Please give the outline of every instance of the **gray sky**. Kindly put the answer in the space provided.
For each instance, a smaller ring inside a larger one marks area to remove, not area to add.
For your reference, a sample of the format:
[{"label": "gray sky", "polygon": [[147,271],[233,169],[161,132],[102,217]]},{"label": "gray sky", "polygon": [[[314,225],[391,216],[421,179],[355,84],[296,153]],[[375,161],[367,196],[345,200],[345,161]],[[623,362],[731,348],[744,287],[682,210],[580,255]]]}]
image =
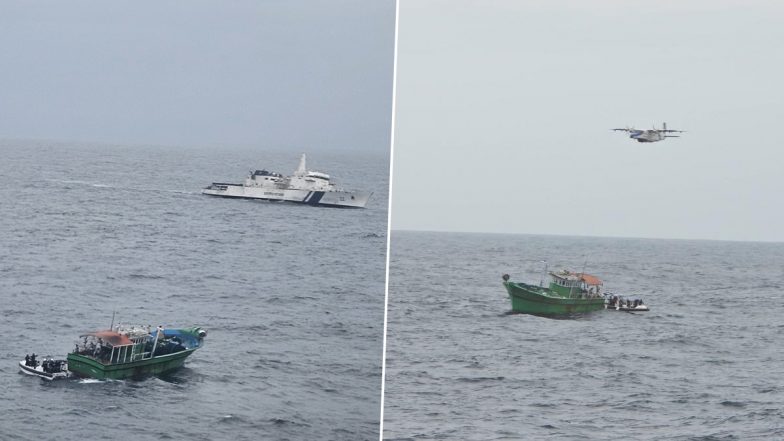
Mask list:
[{"label": "gray sky", "polygon": [[213,145],[242,144],[310,151],[334,148],[389,150],[395,9],[394,0],[368,2],[363,0],[305,1],[284,0],[208,1],[12,1],[0,0],[0,138],[12,139],[23,138],[110,142],[124,144]]},{"label": "gray sky", "polygon": [[[781,130],[784,117],[784,25],[784,4],[774,1],[709,0],[699,1],[631,1],[627,0],[563,1],[402,0],[400,5],[392,228],[404,229],[669,238],[784,241],[784,156]],[[629,125],[644,129],[666,122],[670,128],[688,130],[683,137],[644,145],[608,129]]]}]

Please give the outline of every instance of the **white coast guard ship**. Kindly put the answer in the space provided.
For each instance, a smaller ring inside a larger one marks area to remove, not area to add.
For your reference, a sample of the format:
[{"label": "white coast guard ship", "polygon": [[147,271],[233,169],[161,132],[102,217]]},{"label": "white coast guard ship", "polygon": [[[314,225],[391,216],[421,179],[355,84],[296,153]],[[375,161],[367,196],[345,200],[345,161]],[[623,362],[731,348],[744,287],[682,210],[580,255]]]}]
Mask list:
[{"label": "white coast guard ship", "polygon": [[202,190],[203,194],[214,196],[294,202],[318,206],[324,206],[350,208],[364,208],[372,193],[366,192],[346,191],[337,187],[331,182],[329,174],[313,171],[308,171],[306,167],[306,155],[302,154],[299,166],[292,176],[285,177],[278,173],[270,172],[266,170],[257,170],[250,173],[243,184],[213,183]]}]

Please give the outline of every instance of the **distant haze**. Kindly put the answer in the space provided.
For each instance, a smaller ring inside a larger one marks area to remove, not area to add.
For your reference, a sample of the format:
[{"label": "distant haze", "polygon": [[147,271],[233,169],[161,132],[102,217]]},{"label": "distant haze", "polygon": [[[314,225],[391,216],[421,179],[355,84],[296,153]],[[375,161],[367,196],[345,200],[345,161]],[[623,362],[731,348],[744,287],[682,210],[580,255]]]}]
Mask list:
[{"label": "distant haze", "polygon": [[[784,145],[781,141],[784,97],[783,3],[770,1],[524,1],[467,1],[403,0],[400,7],[392,227],[398,229],[667,238],[784,241],[784,170]],[[638,143],[612,128],[630,126],[646,129],[666,122],[670,128],[687,130],[683,137],[650,144]]]},{"label": "distant haze", "polygon": [[112,2],[96,1],[3,1],[0,10],[0,138],[173,145],[219,145],[237,144],[302,151],[343,148],[389,151],[395,8],[394,1],[195,1],[162,1]]}]

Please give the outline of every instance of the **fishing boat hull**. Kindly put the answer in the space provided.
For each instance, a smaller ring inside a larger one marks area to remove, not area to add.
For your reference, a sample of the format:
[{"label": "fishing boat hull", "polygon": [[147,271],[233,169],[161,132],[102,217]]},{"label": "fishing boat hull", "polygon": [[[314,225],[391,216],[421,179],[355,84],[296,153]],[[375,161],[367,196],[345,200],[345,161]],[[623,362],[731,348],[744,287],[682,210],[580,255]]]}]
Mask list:
[{"label": "fishing boat hull", "polygon": [[125,363],[104,364],[94,358],[70,352],[67,357],[69,369],[76,376],[100,379],[118,379],[137,378],[167,373],[183,366],[186,358],[198,348],[194,348],[169,354],[156,356],[151,358]]},{"label": "fishing boat hull", "polygon": [[58,372],[45,372],[41,364],[35,367],[26,365],[25,361],[23,360],[19,362],[20,370],[22,373],[33,376],[36,376],[45,380],[50,381],[60,379],[64,379],[69,377],[69,372],[66,365],[62,370]]},{"label": "fishing boat hull", "polygon": [[202,194],[222,197],[265,200],[270,201],[281,201],[305,204],[315,206],[319,206],[343,208],[364,208],[372,194],[368,192],[340,191],[314,191],[294,189],[274,189],[266,187],[252,187],[239,184],[214,183],[202,190]]},{"label": "fishing boat hull", "polygon": [[605,300],[600,297],[571,297],[560,294],[550,289],[528,284],[505,281],[504,285],[510,297],[513,311],[523,313],[538,315],[561,315],[590,312],[605,309]]}]

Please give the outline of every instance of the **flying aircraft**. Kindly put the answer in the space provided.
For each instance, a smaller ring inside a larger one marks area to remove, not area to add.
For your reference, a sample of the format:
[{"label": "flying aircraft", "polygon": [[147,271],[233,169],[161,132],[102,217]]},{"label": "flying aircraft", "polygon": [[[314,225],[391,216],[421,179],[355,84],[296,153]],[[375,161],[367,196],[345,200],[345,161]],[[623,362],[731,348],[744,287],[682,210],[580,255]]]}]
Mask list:
[{"label": "flying aircraft", "polygon": [[654,128],[649,130],[643,130],[632,128],[622,128],[610,129],[614,131],[624,131],[629,133],[629,137],[638,141],[639,142],[656,142],[664,140],[666,138],[675,137],[679,137],[679,135],[668,135],[668,133],[680,133],[685,132],[680,130],[673,130],[667,129],[666,123],[663,123],[663,129]]}]

